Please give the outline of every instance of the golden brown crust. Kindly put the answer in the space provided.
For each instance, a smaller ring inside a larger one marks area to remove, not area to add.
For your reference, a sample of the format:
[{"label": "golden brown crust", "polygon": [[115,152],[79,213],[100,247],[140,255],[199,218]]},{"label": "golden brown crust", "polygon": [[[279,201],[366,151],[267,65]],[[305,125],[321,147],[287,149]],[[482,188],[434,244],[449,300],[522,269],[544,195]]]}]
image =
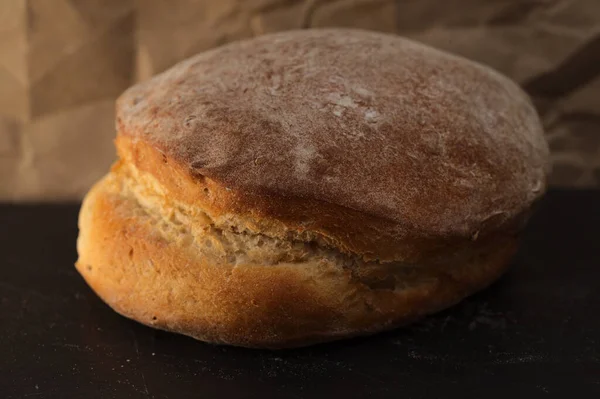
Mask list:
[{"label": "golden brown crust", "polygon": [[[80,216],[79,260],[76,267],[97,294],[119,313],[148,325],[185,334],[204,341],[252,347],[276,348],[291,347],[384,330],[415,320],[427,314],[451,305],[493,281],[504,271],[516,246],[515,236],[498,235],[487,242],[475,242],[458,255],[448,254],[441,262],[443,268],[415,268],[409,273],[398,274],[406,279],[388,285],[386,279],[391,273],[373,264],[347,268],[331,259],[321,256],[302,262],[267,265],[254,263],[230,264],[208,256],[197,244],[177,239],[177,225],[172,225],[165,231],[157,226],[157,216],[136,201],[135,197],[124,195],[122,187],[123,171],[117,170],[95,186],[85,199]],[[368,280],[360,273],[370,275]]]}]

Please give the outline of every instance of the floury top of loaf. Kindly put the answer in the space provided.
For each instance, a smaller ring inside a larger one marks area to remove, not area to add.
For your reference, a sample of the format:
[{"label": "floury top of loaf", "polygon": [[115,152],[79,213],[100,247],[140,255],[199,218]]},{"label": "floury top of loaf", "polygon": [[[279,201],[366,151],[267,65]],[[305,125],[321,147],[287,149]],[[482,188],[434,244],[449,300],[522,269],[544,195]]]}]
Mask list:
[{"label": "floury top of loaf", "polygon": [[[267,218],[282,223],[284,231],[310,231],[331,241],[344,251],[382,260],[398,259],[403,242],[481,238],[516,222],[544,192],[548,150],[538,118],[526,94],[513,82],[489,68],[402,38],[359,30],[329,29],[286,32],[235,43],[193,57],[148,81],[132,87],[119,98],[117,108],[118,143],[142,143],[157,150],[195,179],[210,180],[216,193],[211,203],[223,212],[237,213],[247,218]],[[283,236],[280,226],[268,232],[272,236]]]}]

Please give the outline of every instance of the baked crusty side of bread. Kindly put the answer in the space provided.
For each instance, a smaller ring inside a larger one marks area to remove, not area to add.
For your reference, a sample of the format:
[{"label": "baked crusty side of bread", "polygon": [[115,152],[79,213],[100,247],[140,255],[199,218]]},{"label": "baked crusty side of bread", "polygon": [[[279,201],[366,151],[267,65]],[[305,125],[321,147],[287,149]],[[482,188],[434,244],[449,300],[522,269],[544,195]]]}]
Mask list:
[{"label": "baked crusty side of bread", "polygon": [[395,36],[344,28],[287,32],[235,43],[198,55],[125,92],[117,102],[117,147],[119,159],[109,174],[88,193],[81,210],[77,268],[92,288],[116,311],[148,325],[185,334],[207,341],[253,347],[289,347],[386,330],[451,305],[493,281],[506,269],[532,207],[545,191],[548,148],[537,115],[526,95],[514,83],[486,67]]},{"label": "baked crusty side of bread", "polygon": [[91,190],[84,202],[80,216],[79,259],[76,266],[87,282],[114,310],[147,325],[188,335],[204,341],[250,347],[281,348],[300,346],[345,337],[367,334],[397,327],[449,306],[492,282],[504,271],[516,247],[516,235],[499,233],[485,241],[475,240],[460,249],[437,255],[422,264],[366,262],[359,257],[346,255],[334,249],[320,246],[313,241],[283,240],[230,228],[219,228],[203,209],[174,201],[150,175],[132,177],[129,167],[120,164]]}]

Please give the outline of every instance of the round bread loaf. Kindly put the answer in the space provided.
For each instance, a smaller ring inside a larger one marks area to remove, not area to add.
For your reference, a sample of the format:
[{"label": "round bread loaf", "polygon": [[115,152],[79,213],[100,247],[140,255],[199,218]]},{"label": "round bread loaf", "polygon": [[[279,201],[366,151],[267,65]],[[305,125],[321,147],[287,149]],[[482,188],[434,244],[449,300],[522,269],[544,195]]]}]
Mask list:
[{"label": "round bread loaf", "polygon": [[451,305],[494,281],[507,267],[533,203],[544,193],[548,150],[536,112],[526,96],[512,81],[486,67],[399,37],[357,30],[327,29],[286,32],[233,43],[183,61],[167,71],[126,91],[117,101],[118,160],[109,174],[88,193],[81,209],[77,268],[92,288],[117,312],[151,326],[184,334],[206,341],[252,347],[283,348],[375,332],[399,326]]}]

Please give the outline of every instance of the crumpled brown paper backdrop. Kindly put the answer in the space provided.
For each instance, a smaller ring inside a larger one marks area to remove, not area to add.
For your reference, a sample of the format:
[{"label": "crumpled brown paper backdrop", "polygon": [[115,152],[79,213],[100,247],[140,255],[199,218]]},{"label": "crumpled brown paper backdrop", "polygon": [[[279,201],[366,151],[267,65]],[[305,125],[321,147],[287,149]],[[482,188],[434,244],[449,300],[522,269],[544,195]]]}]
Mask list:
[{"label": "crumpled brown paper backdrop", "polygon": [[286,29],[331,26],[351,26],[400,34],[490,65],[519,82],[530,93],[543,119],[551,145],[554,169],[551,183],[564,186],[600,186],[600,1],[594,0],[275,0],[1,0],[0,5],[0,200],[79,199],[95,180],[105,173],[114,158],[112,140],[114,136],[113,103],[117,95],[135,81],[145,79],[190,55],[233,40]]}]

